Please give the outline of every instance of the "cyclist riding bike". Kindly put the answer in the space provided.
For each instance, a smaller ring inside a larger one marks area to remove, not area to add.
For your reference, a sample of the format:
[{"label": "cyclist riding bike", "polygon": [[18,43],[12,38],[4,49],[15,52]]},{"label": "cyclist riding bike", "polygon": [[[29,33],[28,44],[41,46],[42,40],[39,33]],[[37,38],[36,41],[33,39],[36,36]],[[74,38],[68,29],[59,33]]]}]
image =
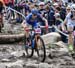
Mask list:
[{"label": "cyclist riding bike", "polygon": [[[24,29],[28,28],[28,25],[31,25],[33,29],[34,29],[38,28],[39,24],[38,26],[39,23],[37,23],[41,20],[43,20],[45,24],[45,27],[48,28],[48,23],[46,19],[40,15],[37,9],[32,9],[30,14],[27,15],[26,18],[22,23],[22,25]],[[28,40],[29,38],[29,32],[25,32],[25,34],[27,38]]]},{"label": "cyclist riding bike", "polygon": [[75,29],[75,5],[74,3],[71,7],[71,12],[69,13],[68,14],[65,19],[64,23],[63,24],[62,30],[65,31],[65,27],[64,29],[65,25],[67,26],[68,34],[69,35],[68,40],[69,49],[73,54],[75,49],[74,41],[73,37],[74,37],[73,33]]}]

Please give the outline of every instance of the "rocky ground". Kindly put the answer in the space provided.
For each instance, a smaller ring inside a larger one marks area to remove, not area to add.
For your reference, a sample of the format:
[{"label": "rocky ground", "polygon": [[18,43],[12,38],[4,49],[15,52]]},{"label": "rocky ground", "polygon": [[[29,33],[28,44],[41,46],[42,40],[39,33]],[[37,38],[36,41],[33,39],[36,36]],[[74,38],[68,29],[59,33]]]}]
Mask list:
[{"label": "rocky ground", "polygon": [[[26,58],[26,54],[24,48],[25,47],[21,44],[9,44],[11,45],[6,44],[4,45],[0,45],[0,68],[73,68],[71,67],[75,68],[75,61],[68,53],[68,52],[67,48],[60,48],[54,49],[50,48],[52,49],[48,48],[46,50],[46,57],[47,55],[45,62],[44,63],[40,62],[37,60],[37,57],[36,52],[32,58]],[[52,55],[52,57],[49,56]]]},{"label": "rocky ground", "polygon": [[[72,57],[68,52],[68,50],[66,46],[68,45],[66,45],[61,42],[57,43],[59,44],[60,48],[57,47],[57,49],[55,44],[54,48],[52,44],[52,48],[50,48],[51,46],[50,45],[46,45],[46,59],[44,63],[40,62],[39,62],[37,58],[38,58],[36,54],[36,52],[35,52],[33,57],[32,58],[28,58],[26,57],[26,53],[24,49],[24,45],[20,43],[14,44],[0,44],[0,68],[75,68],[75,61],[73,57],[72,59]],[[4,24],[5,22],[4,27],[2,30],[2,33],[0,34],[12,34],[17,33],[15,34],[20,33],[22,32],[19,32],[23,30],[20,30],[21,28],[21,26],[17,25],[19,26],[14,25],[14,26],[10,24],[9,25],[5,19],[4,17]],[[44,38],[47,37],[45,40],[46,43],[50,43],[50,40],[53,44],[55,41],[55,36],[56,34],[53,35],[52,33],[51,36],[47,35],[48,36],[44,36]],[[49,38],[50,37],[52,38]]]}]

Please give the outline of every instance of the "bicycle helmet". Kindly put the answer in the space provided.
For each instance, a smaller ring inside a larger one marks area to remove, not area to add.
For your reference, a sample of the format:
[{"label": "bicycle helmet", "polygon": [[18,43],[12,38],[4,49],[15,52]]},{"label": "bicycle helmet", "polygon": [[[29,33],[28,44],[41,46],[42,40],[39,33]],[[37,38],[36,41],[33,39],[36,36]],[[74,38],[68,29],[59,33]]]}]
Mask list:
[{"label": "bicycle helmet", "polygon": [[32,9],[31,12],[32,14],[37,15],[38,14],[38,10],[36,9]]},{"label": "bicycle helmet", "polygon": [[74,3],[71,7],[71,11],[75,11],[75,5]]}]

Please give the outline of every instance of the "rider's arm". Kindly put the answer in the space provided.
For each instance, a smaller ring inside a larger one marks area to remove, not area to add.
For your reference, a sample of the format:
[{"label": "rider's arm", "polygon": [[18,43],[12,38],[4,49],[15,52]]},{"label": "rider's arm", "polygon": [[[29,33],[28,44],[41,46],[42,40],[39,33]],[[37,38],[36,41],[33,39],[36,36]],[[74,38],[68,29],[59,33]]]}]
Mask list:
[{"label": "rider's arm", "polygon": [[22,25],[23,28],[26,28],[27,26],[26,21],[24,20],[21,25]]},{"label": "rider's arm", "polygon": [[66,30],[65,26],[67,23],[67,21],[66,18],[62,24],[62,30],[65,31]]},{"label": "rider's arm", "polygon": [[43,16],[42,20],[43,18],[43,21],[45,21],[45,25],[48,26],[48,23],[47,18],[46,20]]}]

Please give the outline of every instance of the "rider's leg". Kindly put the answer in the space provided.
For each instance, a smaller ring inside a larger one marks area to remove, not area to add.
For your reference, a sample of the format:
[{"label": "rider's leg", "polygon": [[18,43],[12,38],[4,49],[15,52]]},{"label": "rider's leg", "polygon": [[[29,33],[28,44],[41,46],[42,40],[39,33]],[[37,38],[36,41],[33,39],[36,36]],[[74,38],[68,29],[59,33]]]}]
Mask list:
[{"label": "rider's leg", "polygon": [[73,33],[72,35],[73,29],[73,25],[72,27],[71,25],[67,27],[69,33],[68,36],[69,34],[68,41],[69,48],[72,52],[73,50]]},{"label": "rider's leg", "polygon": [[74,39],[73,43],[74,47],[74,52],[75,50],[75,25],[74,28],[74,33],[73,31]]}]

